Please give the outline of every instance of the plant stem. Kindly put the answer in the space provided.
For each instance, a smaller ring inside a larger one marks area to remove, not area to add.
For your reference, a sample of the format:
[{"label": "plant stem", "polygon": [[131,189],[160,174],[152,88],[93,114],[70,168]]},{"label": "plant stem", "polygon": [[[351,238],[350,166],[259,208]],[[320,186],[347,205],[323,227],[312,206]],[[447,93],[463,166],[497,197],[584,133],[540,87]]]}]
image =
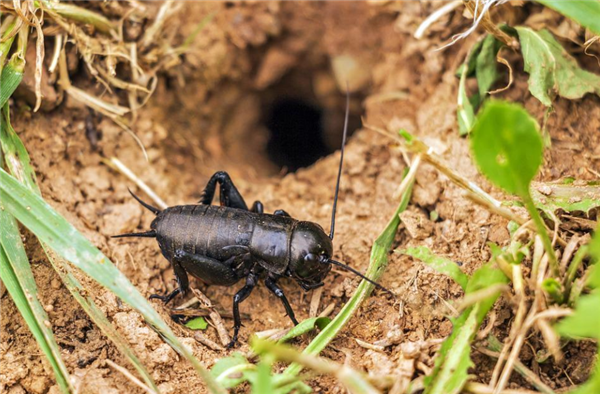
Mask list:
[{"label": "plant stem", "polygon": [[580,247],[571,261],[564,280],[564,298],[568,300],[572,285],[575,279],[576,274],[579,267],[584,259],[588,253],[588,245],[583,245],[585,246]]},{"label": "plant stem", "polygon": [[536,226],[538,234],[542,240],[544,247],[549,258],[549,263],[553,276],[558,277],[560,273],[556,255],[549,236],[546,230],[546,227],[530,195],[529,190],[525,190],[521,195],[524,204]]},{"label": "plant stem", "polygon": [[111,33],[116,31],[116,25],[104,16],[89,10],[74,5],[44,0],[37,0],[33,3],[37,6],[49,12],[50,16],[54,13],[68,19],[86,24],[93,25],[99,32],[110,35]]}]

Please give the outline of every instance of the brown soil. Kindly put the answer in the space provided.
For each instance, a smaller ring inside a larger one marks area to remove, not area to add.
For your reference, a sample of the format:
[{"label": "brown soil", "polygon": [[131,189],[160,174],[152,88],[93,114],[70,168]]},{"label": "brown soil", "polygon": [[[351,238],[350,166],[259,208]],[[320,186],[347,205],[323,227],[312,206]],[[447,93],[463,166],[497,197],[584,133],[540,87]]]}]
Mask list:
[{"label": "brown soil", "polygon": [[[338,144],[344,97],[336,90],[329,65],[332,58],[344,54],[354,57],[370,77],[353,97],[352,116],[392,129],[406,128],[430,143],[455,171],[481,184],[487,192],[505,198],[480,176],[471,162],[467,140],[458,137],[456,115],[457,80],[454,74],[476,36],[439,53],[432,51],[454,32],[469,25],[459,14],[435,25],[427,39],[417,41],[411,36],[419,22],[437,6],[415,2],[381,3],[282,3],[237,4],[203,3],[186,4],[180,35],[185,38],[208,11],[219,10],[211,26],[200,35],[176,74],[164,76],[150,104],[139,111],[134,129],[149,153],[149,164],[131,137],[106,118],[96,125],[103,135],[95,150],[85,135],[86,110],[69,101],[42,116],[20,109],[21,100],[13,105],[13,124],[31,155],[45,199],[118,265],[145,296],[174,289],[173,273],[153,239],[112,240],[110,235],[148,229],[153,216],[134,202],[127,192],[132,183],[100,162],[103,157],[117,156],[171,205],[196,202],[207,179],[217,170],[227,170],[249,203],[261,199],[268,212],[283,208],[296,218],[317,222],[328,228],[339,153],[332,154],[308,168],[282,177],[265,153],[264,107],[288,93],[324,108],[331,124],[330,147]],[[407,348],[413,342],[446,337],[451,331],[448,302],[461,297],[459,285],[410,258],[392,254],[381,284],[400,294],[397,302],[377,290],[323,355],[375,374],[406,373],[413,378],[431,369],[434,347],[411,353]],[[359,128],[348,143],[340,195],[334,256],[363,272],[367,268],[372,241],[381,232],[399,202],[391,198],[405,166],[401,153],[384,136]],[[460,263],[470,273],[491,257],[486,242],[507,243],[507,222],[463,198],[461,190],[428,166],[421,167],[405,221],[421,221],[417,229],[400,228],[394,247],[424,245]],[[127,362],[89,319],[61,283],[30,234],[26,234],[28,251],[38,286],[68,368],[80,393],[143,392],[104,362],[107,358],[128,368]],[[591,180],[600,169],[600,98],[590,95],[579,101],[558,100],[546,126],[552,139],[540,180],[552,180],[567,176]],[[140,316],[97,284],[86,281],[89,292],[136,351],[164,393],[203,393],[202,383],[186,361],[180,358],[144,323]],[[59,393],[50,368],[7,293],[2,289],[0,388],[10,393]],[[523,350],[523,362],[534,369],[545,383],[558,389],[585,380],[594,356],[594,345],[569,345],[564,365],[534,364],[531,352],[545,347],[534,339]],[[254,332],[291,325],[282,308],[264,286],[258,286],[241,308],[248,315],[241,332],[241,351],[248,351],[247,338]],[[337,314],[359,280],[336,270],[327,278],[320,309],[334,302]],[[529,94],[519,57],[514,55],[515,84],[502,96],[521,103],[542,122],[545,108]],[[208,367],[230,352],[210,350],[193,339],[193,333],[171,321],[159,301],[153,303],[184,343]],[[281,283],[300,320],[308,317],[311,296],[290,280]],[[229,288],[207,286],[194,279],[191,285],[202,290],[217,305],[228,310],[239,285]],[[512,316],[509,302],[497,303],[494,332],[503,339]],[[495,362],[475,352],[478,380],[487,381]],[[317,378],[309,383],[319,392],[344,392],[332,378]],[[359,347],[355,339],[371,343],[389,338],[385,353]],[[376,100],[381,92],[406,92],[405,98],[385,101]],[[510,386],[530,388],[516,373]],[[83,73],[73,83],[94,88]],[[217,341],[215,328],[209,328],[206,335]],[[430,211],[439,213],[438,221],[429,221]],[[311,338],[298,339],[297,346],[305,346]]]}]

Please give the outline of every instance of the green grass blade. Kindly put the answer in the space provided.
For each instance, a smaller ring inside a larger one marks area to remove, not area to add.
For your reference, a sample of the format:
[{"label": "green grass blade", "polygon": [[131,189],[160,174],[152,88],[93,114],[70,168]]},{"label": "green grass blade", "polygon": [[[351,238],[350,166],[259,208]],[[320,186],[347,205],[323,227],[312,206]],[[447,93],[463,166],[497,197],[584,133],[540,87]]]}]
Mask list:
[{"label": "green grass blade", "polygon": [[117,33],[117,25],[102,15],[87,9],[71,4],[53,1],[43,0],[34,1],[35,6],[45,9],[51,13],[55,13],[65,18],[75,21],[94,26],[99,31],[105,34]]},{"label": "green grass blade", "polygon": [[[372,248],[369,267],[366,273],[367,277],[376,282],[384,271],[388,262],[388,255],[400,223],[399,214],[405,210],[408,205],[412,191],[412,186],[415,180],[412,180],[409,186],[403,195],[400,203],[393,216],[382,233],[376,239]],[[339,313],[317,336],[306,348],[303,353],[312,354],[318,354],[329,344],[347,323],[362,303],[370,294],[373,289],[373,285],[363,280],[352,297]],[[298,364],[293,364],[288,367],[284,374],[289,376],[298,374],[303,367]]]},{"label": "green grass blade", "polygon": [[407,255],[420,260],[427,265],[439,272],[450,277],[461,286],[464,290],[467,286],[469,278],[466,274],[464,274],[456,263],[449,259],[433,254],[430,249],[425,246],[421,246],[419,247],[411,247],[404,250],[398,250],[399,253]]},{"label": "green grass blade", "polygon": [[304,320],[294,327],[285,335],[277,342],[283,343],[313,330],[316,328],[322,329],[326,327],[331,321],[331,319],[327,317],[313,317]]},{"label": "green grass blade", "polygon": [[0,77],[0,107],[4,106],[17,87],[20,83],[23,77],[24,64],[25,64],[24,60],[14,56],[2,70]]},{"label": "green grass blade", "polygon": [[[114,343],[117,348],[130,362],[140,375],[148,387],[152,388],[155,392],[159,391],[153,380],[141,361],[137,357],[126,341],[118,332],[110,322],[104,313],[95,303],[91,297],[82,295],[87,293],[82,285],[72,273],[72,268],[46,245],[41,243],[43,249],[48,259],[66,287],[102,332]],[[8,105],[5,105],[1,115],[0,139],[2,151],[8,167],[12,174],[31,190],[41,196],[27,150],[10,124],[9,111]]]},{"label": "green grass blade", "polygon": [[[471,350],[470,346],[483,320],[499,296],[499,292],[483,298],[473,306],[467,309],[457,318],[452,320],[453,326],[452,334],[443,342],[436,358],[433,371],[425,380],[425,394],[458,394],[467,382],[469,377],[468,370],[473,364],[470,357]],[[476,270],[470,278],[465,290],[465,294],[471,294],[500,283],[507,283],[508,279],[499,269],[493,268],[491,262]]]},{"label": "green grass blade", "polygon": [[211,392],[225,393],[194,356],[181,343],[169,327],[160,317],[150,304],[108,258],[95,247],[79,232],[40,197],[25,187],[0,168],[0,198],[4,208],[58,254],[108,289],[139,312],[150,326],[154,328],[174,350],[190,361],[199,374],[203,378]]},{"label": "green grass blade", "polygon": [[12,22],[6,22],[11,24],[9,24],[3,34],[2,38],[3,42],[0,42],[0,76],[4,67],[5,61],[12,46],[13,42],[15,38],[14,34],[11,38],[5,39],[12,33],[15,28],[17,24],[17,18],[13,18]]},{"label": "green grass blade", "polygon": [[28,188],[41,196],[41,192],[37,184],[35,173],[32,168],[30,158],[26,149],[10,123],[9,105],[5,105],[2,109],[0,116],[0,147],[5,159],[7,167],[12,174]]},{"label": "green grass blade", "polygon": [[50,321],[37,296],[37,288],[21,238],[16,221],[8,212],[0,208],[0,227],[2,231],[0,235],[1,251],[0,276],[12,298],[41,349],[53,368],[56,380],[61,389],[65,394],[74,391],[70,384],[68,371],[63,361],[51,327]]},{"label": "green grass blade", "polygon": [[459,83],[457,99],[457,116],[459,128],[459,135],[463,136],[469,133],[474,123],[475,115],[473,107],[466,93],[466,81],[468,68],[466,64],[464,64],[462,70]]},{"label": "green grass blade", "polygon": [[[447,346],[441,349],[438,357],[444,360],[434,377],[430,386],[426,386],[425,394],[455,394],[461,391],[468,378],[467,369],[473,366],[470,356],[470,350],[471,342],[479,326],[477,322],[477,315],[480,304],[476,304],[473,308],[470,308],[462,314],[460,318],[455,321],[453,331],[457,335],[451,335],[443,344]],[[442,352],[446,349],[446,353]]]},{"label": "green grass blade", "polygon": [[540,3],[559,12],[560,13],[572,19],[581,25],[588,28],[596,34],[600,34],[600,1],[596,0],[536,0]]}]

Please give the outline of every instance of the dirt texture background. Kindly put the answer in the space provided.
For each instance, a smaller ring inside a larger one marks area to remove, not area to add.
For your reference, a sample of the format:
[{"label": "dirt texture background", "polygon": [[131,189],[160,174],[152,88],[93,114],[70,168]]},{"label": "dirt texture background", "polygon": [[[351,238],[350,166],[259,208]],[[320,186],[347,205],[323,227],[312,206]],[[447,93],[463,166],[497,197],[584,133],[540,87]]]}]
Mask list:
[{"label": "dirt texture background", "polygon": [[[479,34],[442,51],[434,51],[452,35],[467,28],[470,22],[457,12],[442,19],[420,41],[411,37],[418,25],[438,5],[425,2],[372,2],[258,3],[188,3],[181,15],[181,37],[186,37],[206,14],[217,11],[212,23],[200,34],[179,68],[162,77],[153,99],[139,111],[133,128],[148,151],[149,163],[129,135],[106,118],[96,122],[102,137],[95,149],[85,135],[87,110],[69,99],[41,116],[22,109],[25,102],[16,99],[11,120],[31,155],[45,199],[118,265],[144,296],[174,289],[173,273],[153,239],[110,240],[111,235],[148,229],[154,215],[142,209],[128,194],[129,181],[102,163],[102,158],[117,156],[172,206],[197,201],[208,178],[217,170],[227,170],[249,204],[260,199],[268,212],[283,208],[295,218],[317,222],[328,230],[339,151],[320,160],[312,166],[284,176],[266,155],[265,109],[280,96],[292,95],[322,107],[331,132],[325,138],[333,150],[339,144],[344,97],[337,88],[331,64],[338,56],[349,56],[361,66],[351,107],[356,131],[347,146],[339,203],[334,257],[363,272],[368,264],[371,245],[391,217],[399,201],[391,198],[405,167],[401,152],[385,137],[357,126],[361,115],[367,123],[394,130],[403,127],[424,139],[451,167],[497,197],[507,199],[480,177],[469,156],[468,141],[458,136],[456,116],[457,79],[454,72]],[[450,302],[462,296],[459,285],[414,260],[393,253],[381,283],[399,295],[397,301],[377,290],[322,355],[374,374],[394,374],[401,379],[411,379],[431,369],[436,340],[445,338],[452,331]],[[418,172],[414,193],[395,242],[395,248],[422,244],[461,264],[468,274],[490,258],[487,241],[505,245],[509,238],[506,221],[472,204],[450,181],[425,164]],[[106,358],[126,367],[128,363],[79,307],[53,271],[33,237],[25,231],[26,244],[42,300],[79,393],[137,393],[143,391],[105,363]],[[545,126],[553,144],[546,151],[541,180],[553,180],[568,176],[592,180],[600,170],[600,98],[589,95],[578,101],[559,99]],[[204,393],[200,380],[189,364],[168,347],[143,321],[141,317],[97,284],[82,279],[100,306],[138,354],[164,393]],[[6,291],[1,290],[0,390],[11,394],[59,392],[49,367]],[[535,353],[544,346],[534,340],[524,347],[521,360],[540,375],[545,384],[557,389],[585,380],[594,359],[594,344],[568,345],[564,365],[536,364]],[[237,351],[248,352],[247,338],[254,332],[290,326],[282,305],[260,284],[240,309],[246,314]],[[335,269],[326,280],[319,310],[333,303],[335,315],[353,293],[359,279]],[[529,94],[520,55],[508,55],[516,76],[513,86],[499,96],[520,102],[542,123],[546,109]],[[214,351],[195,341],[192,332],[173,322],[160,302],[152,302],[180,338],[207,367],[231,352]],[[290,280],[280,281],[299,320],[308,318],[311,296]],[[228,311],[239,285],[228,288],[208,286],[193,278],[192,286],[200,289],[218,306]],[[513,314],[504,298],[494,308],[493,332],[503,339]],[[332,378],[322,377],[308,382],[317,392],[345,392]],[[495,362],[475,351],[478,379],[486,381]],[[512,23],[521,23],[540,9],[530,4],[509,15]],[[83,71],[72,79],[75,85],[98,89]],[[357,344],[356,338],[368,343],[387,342],[384,351],[369,350]],[[516,373],[510,387],[530,388]],[[209,327],[205,334],[217,342],[216,329]],[[583,65],[593,70],[595,63],[581,56]],[[305,336],[294,343],[303,347],[311,338]],[[562,18],[550,11],[547,17],[560,22]],[[429,220],[432,210],[440,215],[436,221]],[[400,93],[392,100],[382,93]]]}]

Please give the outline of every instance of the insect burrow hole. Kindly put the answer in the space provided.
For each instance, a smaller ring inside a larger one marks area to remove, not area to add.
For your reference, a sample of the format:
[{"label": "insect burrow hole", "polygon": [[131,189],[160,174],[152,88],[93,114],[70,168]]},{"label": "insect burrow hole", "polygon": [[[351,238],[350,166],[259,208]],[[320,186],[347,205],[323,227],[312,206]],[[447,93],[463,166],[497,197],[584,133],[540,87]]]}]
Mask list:
[{"label": "insect burrow hole", "polygon": [[[262,120],[268,132],[266,152],[271,162],[285,172],[294,172],[301,168],[310,166],[319,159],[332,153],[341,147],[345,110],[345,93],[339,89],[328,67],[322,67],[317,70],[306,70],[301,67],[291,71],[277,82],[261,92]],[[360,117],[362,95],[353,93],[350,108],[348,136],[361,126]]]}]

